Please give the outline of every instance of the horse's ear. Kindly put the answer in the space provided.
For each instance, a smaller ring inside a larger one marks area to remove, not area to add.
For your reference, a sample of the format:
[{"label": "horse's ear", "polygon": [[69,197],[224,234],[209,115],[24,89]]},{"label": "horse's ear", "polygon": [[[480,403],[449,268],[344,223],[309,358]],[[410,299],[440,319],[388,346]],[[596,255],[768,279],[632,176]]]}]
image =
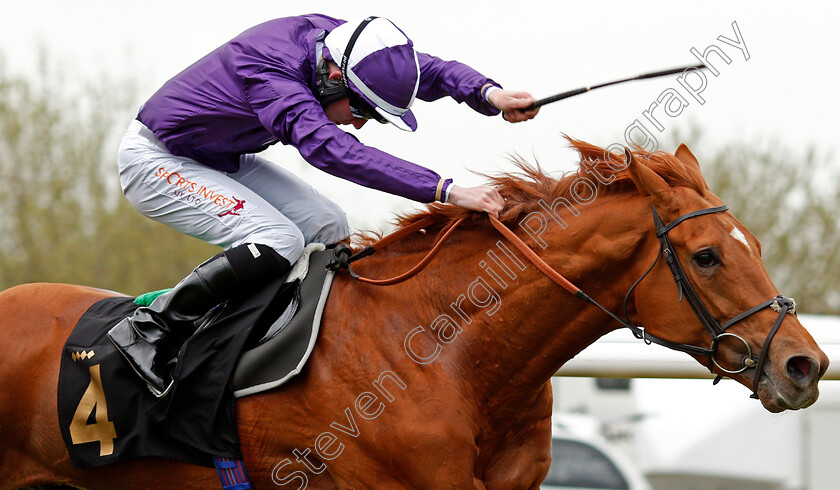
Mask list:
[{"label": "horse's ear", "polygon": [[674,154],[676,158],[684,164],[690,166],[695,166],[699,171],[699,164],[696,158],[685,144],[681,143]]},{"label": "horse's ear", "polygon": [[700,166],[696,158],[685,144],[681,143],[674,154],[675,157],[681,162],[688,167],[692,167],[696,169],[702,180],[705,188],[709,189],[708,185],[705,180],[700,169]]},{"label": "horse's ear", "polygon": [[640,194],[653,199],[654,205],[663,200],[667,199],[666,196],[670,191],[670,187],[666,181],[652,170],[646,166],[637,162],[628,149],[625,149],[625,161],[628,162],[628,171]]}]

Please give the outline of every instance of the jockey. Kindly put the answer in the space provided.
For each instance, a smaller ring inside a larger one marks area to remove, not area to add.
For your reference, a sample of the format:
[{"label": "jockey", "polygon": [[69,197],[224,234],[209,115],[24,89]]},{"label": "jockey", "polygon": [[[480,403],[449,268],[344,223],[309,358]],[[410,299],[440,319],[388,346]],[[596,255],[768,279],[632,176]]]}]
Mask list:
[{"label": "jockey", "polygon": [[258,288],[272,278],[285,275],[308,243],[337,243],[350,235],[344,211],[301,179],[255,154],[278,142],[296,147],[308,163],[342,179],[421,202],[440,201],[498,216],[505,201],[491,185],[462,189],[433,171],[364,145],[336,125],[351,125],[358,129],[373,120],[413,132],[418,125],[410,108],[416,97],[430,102],[447,95],[484,115],[502,114],[511,123],[533,118],[539,110],[521,111],[536,100],[528,93],[509,91],[464,64],[416,52],[410,39],[389,20],[375,17],[348,23],[319,14],[269,20],[244,32],[170,79],[143,105],[122,138],[118,155],[120,183],[127,198],[143,215],[225,249],[194,269],[189,275],[147,307],[141,307],[110,330],[107,335],[156,396],[164,396],[173,383],[164,359],[155,356],[164,341],[181,342],[193,333],[194,322],[233,294]]}]

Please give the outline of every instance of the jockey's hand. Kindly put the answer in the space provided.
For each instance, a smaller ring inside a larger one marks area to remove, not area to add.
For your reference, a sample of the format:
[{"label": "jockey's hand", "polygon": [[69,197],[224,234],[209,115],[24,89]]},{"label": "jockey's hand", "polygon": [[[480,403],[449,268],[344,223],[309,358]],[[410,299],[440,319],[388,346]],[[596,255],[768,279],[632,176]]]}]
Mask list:
[{"label": "jockey's hand", "polygon": [[462,208],[477,211],[484,211],[497,219],[505,205],[505,200],[494,186],[483,186],[468,188],[464,188],[453,185],[449,192],[449,198],[448,202]]},{"label": "jockey's hand", "polygon": [[540,110],[539,107],[529,111],[525,111],[519,110],[529,106],[537,100],[528,92],[520,91],[514,91],[501,89],[491,92],[488,98],[491,104],[502,111],[504,119],[512,123],[519,122],[534,118]]}]

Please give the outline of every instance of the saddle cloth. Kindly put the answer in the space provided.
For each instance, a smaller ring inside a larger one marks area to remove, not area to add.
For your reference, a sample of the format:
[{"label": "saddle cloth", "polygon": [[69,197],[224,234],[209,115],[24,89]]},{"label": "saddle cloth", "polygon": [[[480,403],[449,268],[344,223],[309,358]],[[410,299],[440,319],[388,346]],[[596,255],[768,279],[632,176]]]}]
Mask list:
[{"label": "saddle cloth", "polygon": [[133,298],[117,297],[103,299],[91,306],[81,318],[66,342],[62,354],[57,397],[60,427],[74,467],[94,467],[143,456],[160,456],[213,468],[213,456],[241,459],[235,412],[235,396],[245,396],[278,387],[300,372],[313,349],[319,331],[320,317],[335,273],[325,268],[332,257],[332,249],[306,252],[305,264],[295,265],[287,282],[277,279],[257,292],[234,297],[210,312],[179,352],[173,376],[176,382],[169,395],[156,399],[107,338],[107,330],[138,308]]}]

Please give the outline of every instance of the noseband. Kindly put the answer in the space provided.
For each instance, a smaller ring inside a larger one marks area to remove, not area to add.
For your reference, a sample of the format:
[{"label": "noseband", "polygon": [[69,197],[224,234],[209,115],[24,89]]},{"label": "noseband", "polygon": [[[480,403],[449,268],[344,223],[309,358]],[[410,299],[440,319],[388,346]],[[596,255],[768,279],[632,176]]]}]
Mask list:
[{"label": "noseband", "polygon": [[[721,324],[709,311],[697,293],[685,272],[669,238],[668,233],[682,222],[696,217],[728,210],[728,206],[724,205],[685,213],[665,226],[655,207],[652,211],[657,237],[660,243],[660,249],[653,263],[647,270],[631,287],[626,294],[623,303],[624,319],[610,312],[580,291],[576,294],[600,308],[632,331],[635,337],[649,343],[655,343],[674,350],[694,355],[709,357],[707,366],[712,373],[714,365],[725,374],[737,374],[755,367],[752,398],[758,398],[757,393],[762,372],[771,342],[778,330],[786,314],[795,314],[795,301],[791,298],[779,295],[741,313]],[[627,307],[630,296],[643,279],[653,270],[660,257],[663,257],[672,274],[679,292],[678,303],[686,297],[695,314],[711,337],[709,349],[689,344],[671,342],[657,337],[647,332],[643,326],[634,324],[629,318]],[[758,358],[754,357],[748,342],[742,336],[726,331],[732,326],[769,306],[779,313],[766,338]],[[747,354],[743,357],[740,369],[732,370],[722,367],[715,358],[721,338],[732,337],[738,339],[746,346]],[[714,383],[719,382],[723,375],[717,375]]]}]

